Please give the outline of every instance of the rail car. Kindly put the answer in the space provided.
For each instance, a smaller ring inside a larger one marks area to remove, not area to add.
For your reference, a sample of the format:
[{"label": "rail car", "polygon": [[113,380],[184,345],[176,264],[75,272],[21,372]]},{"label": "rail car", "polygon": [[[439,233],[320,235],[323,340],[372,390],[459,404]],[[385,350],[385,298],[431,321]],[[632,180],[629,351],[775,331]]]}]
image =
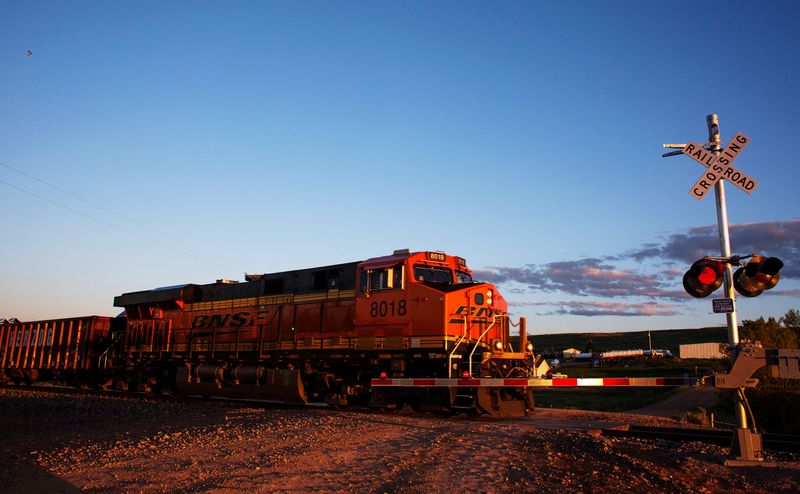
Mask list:
[{"label": "rail car", "polygon": [[[342,264],[268,274],[246,275],[243,282],[220,280],[210,284],[189,284],[125,293],[114,298],[114,306],[124,308],[124,317],[79,319],[3,325],[0,334],[0,356],[6,378],[28,382],[46,378],[126,389],[167,390],[180,394],[271,400],[300,403],[318,402],[336,406],[363,405],[394,412],[404,406],[446,414],[462,412],[503,417],[525,415],[533,408],[533,396],[524,379],[535,377],[537,361],[530,345],[514,350],[510,343],[508,305],[494,285],[475,281],[464,259],[441,252],[398,250],[391,255]],[[422,385],[410,387],[375,386],[376,381],[407,378],[460,379],[468,385],[445,387]],[[493,386],[469,386],[481,378],[492,379]]]}]

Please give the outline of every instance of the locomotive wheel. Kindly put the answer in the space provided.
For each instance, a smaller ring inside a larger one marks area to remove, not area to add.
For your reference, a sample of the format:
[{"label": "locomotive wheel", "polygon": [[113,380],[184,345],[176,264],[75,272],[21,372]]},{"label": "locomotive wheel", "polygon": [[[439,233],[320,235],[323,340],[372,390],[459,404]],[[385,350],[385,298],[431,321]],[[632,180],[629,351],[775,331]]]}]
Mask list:
[{"label": "locomotive wheel", "polygon": [[403,403],[396,397],[391,395],[382,389],[372,389],[371,398],[368,406],[371,408],[376,408],[385,413],[397,413],[402,407]]}]

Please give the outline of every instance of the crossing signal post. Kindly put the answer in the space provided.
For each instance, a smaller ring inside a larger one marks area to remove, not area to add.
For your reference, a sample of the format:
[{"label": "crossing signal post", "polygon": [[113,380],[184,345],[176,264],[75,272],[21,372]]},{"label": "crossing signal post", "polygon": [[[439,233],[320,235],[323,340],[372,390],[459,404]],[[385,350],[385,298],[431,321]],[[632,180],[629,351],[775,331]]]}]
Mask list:
[{"label": "crossing signal post", "polygon": [[[723,271],[724,297],[730,301],[730,311],[726,310],[729,346],[732,350],[734,367],[740,354],[739,347],[738,323],[736,317],[734,287],[745,296],[755,296],[777,284],[781,262],[769,261],[773,257],[758,261],[755,257],[734,276],[732,260],[738,265],[739,258],[731,258],[731,252],[724,181],[729,181],[749,194],[757,185],[756,181],[730,165],[751,139],[739,133],[723,151],[717,114],[706,116],[708,131],[708,142],[701,144],[664,144],[664,148],[678,148],[682,150],[663,154],[664,157],[685,154],[707,168],[706,172],[690,190],[690,194],[701,201],[713,186],[716,203],[717,222]],[[737,424],[737,443],[730,449],[735,458],[725,462],[729,465],[749,465],[764,464],[759,435],[749,429],[743,387],[738,385],[739,397],[735,405]],[[715,268],[707,264],[697,267],[693,264],[684,279],[684,287],[693,297],[706,296],[719,287],[718,281],[719,275]]]}]

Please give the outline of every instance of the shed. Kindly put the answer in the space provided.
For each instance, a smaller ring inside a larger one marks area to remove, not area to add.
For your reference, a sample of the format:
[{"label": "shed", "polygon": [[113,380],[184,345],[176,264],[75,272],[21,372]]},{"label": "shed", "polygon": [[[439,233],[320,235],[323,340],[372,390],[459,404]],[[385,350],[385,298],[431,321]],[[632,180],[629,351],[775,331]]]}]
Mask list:
[{"label": "shed", "polygon": [[718,359],[726,357],[726,344],[717,342],[706,342],[708,343],[684,344],[679,346],[679,354],[681,359]]}]

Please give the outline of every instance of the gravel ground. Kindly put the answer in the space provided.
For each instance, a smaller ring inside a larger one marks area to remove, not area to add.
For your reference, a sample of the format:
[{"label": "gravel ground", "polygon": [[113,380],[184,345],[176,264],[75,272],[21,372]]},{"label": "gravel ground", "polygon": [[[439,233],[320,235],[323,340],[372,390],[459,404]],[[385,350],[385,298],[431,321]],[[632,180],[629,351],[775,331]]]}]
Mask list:
[{"label": "gravel ground", "polygon": [[616,423],[675,425],[668,419],[622,414],[557,410],[537,411],[533,418],[503,421],[460,418],[447,419],[415,414],[381,415],[372,413],[306,409],[279,409],[191,401],[175,402],[69,395],[0,387],[0,492],[417,492],[549,492],[673,492],[800,492],[800,462],[788,455],[780,457],[778,468],[727,468],[720,463],[726,449],[705,444],[597,437],[580,430]]}]

